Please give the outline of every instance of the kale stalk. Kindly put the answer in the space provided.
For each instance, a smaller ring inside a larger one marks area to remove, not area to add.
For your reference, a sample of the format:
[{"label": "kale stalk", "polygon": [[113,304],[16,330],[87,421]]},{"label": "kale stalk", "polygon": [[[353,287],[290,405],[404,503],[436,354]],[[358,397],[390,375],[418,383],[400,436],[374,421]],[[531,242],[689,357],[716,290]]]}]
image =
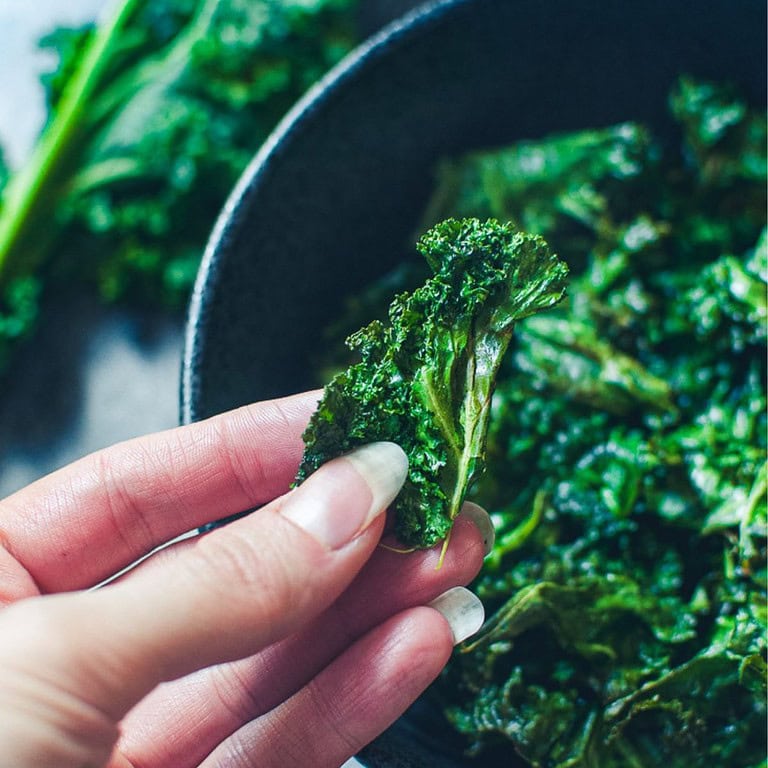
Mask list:
[{"label": "kale stalk", "polygon": [[37,315],[45,312],[45,298],[68,283],[81,285],[108,301],[129,301],[178,309],[185,305],[206,240],[225,198],[253,155],[292,104],[356,43],[356,0],[121,0],[100,25],[77,30],[59,28],[40,42],[59,56],[58,69],[45,77],[48,112],[46,126],[27,164],[3,184],[6,173],[0,161],[0,375],[17,342],[30,334]]},{"label": "kale stalk", "polygon": [[526,234],[496,220],[450,219],[435,226],[420,239],[417,247],[435,274],[418,290],[397,296],[390,307],[388,325],[376,320],[348,338],[347,345],[360,351],[361,361],[339,374],[329,384],[304,436],[306,449],[296,480],[300,482],[325,462],[364,443],[388,439],[401,445],[409,457],[409,476],[393,506],[396,536],[406,547],[427,548],[447,538],[470,485],[483,471],[488,418],[496,377],[517,321],[556,304],[564,295],[567,268],[539,237]]}]

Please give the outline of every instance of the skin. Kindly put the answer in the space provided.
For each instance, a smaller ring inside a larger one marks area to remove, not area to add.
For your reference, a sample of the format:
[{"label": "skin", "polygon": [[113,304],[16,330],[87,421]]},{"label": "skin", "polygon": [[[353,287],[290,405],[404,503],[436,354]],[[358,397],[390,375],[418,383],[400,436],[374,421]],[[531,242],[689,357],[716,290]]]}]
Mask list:
[{"label": "skin", "polygon": [[[123,443],[78,461],[0,502],[0,753],[15,768],[210,766],[338,766],[391,724],[437,675],[449,658],[453,641],[447,620],[426,604],[450,587],[470,582],[484,557],[481,535],[472,522],[459,516],[443,567],[436,570],[438,550],[404,556],[377,546],[386,521],[367,473],[345,458],[328,464],[297,489],[288,490],[302,452],[301,434],[317,401],[318,392],[248,406],[190,426]],[[165,548],[107,586],[89,589],[170,539],[214,519],[258,506],[258,511],[216,531]],[[339,524],[357,515],[362,522],[341,544],[332,546],[303,525],[309,510]]]}]

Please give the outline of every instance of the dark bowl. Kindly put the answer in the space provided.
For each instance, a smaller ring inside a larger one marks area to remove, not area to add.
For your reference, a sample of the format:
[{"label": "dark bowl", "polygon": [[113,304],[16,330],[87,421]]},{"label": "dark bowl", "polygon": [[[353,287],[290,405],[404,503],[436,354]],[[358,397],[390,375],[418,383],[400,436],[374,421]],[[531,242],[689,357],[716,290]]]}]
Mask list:
[{"label": "dark bowl", "polygon": [[[226,204],[208,245],[190,308],[181,389],[181,418],[186,423],[256,400],[297,392],[314,384],[308,362],[323,343],[323,332],[346,298],[393,267],[407,250],[431,187],[435,162],[440,156],[554,132],[639,119],[660,132],[668,131],[666,96],[679,73],[734,83],[757,105],[765,104],[766,10],[763,0],[448,0],[425,5],[386,28],[351,54],[292,110],[252,162]],[[371,766],[470,765],[468,761],[440,756],[446,734],[432,744],[418,708],[365,752],[361,759]]]}]

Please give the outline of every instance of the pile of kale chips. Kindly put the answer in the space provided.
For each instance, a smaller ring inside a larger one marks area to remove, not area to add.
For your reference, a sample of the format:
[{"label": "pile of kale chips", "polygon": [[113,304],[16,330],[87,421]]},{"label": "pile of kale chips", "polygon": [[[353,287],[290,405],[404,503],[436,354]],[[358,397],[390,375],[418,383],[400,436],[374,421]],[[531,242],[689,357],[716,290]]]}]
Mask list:
[{"label": "pile of kale chips", "polygon": [[682,78],[669,100],[680,143],[662,144],[640,125],[628,124],[527,143],[446,163],[430,215],[496,216],[543,236],[572,269],[567,299],[556,308],[520,323],[496,391],[490,423],[486,474],[471,495],[493,512],[497,545],[475,586],[492,618],[480,636],[460,649],[434,694],[475,755],[504,742],[531,765],[548,767],[765,766],[766,748],[766,284],[768,269],[766,230],[766,120],[726,89]]},{"label": "pile of kale chips", "polygon": [[[768,263],[766,232],[766,120],[727,89],[682,78],[669,98],[674,137],[663,141],[637,123],[547,138],[444,162],[424,227],[451,216],[483,229],[499,219],[544,239],[571,268],[567,299],[545,312],[519,321],[498,375],[483,454],[486,471],[468,494],[491,511],[497,531],[496,546],[474,586],[492,617],[478,637],[461,647],[428,698],[461,735],[462,748],[484,765],[495,760],[549,768],[655,768],[659,766],[763,766],[766,755],[766,286]],[[341,396],[359,379],[348,372],[334,380],[307,436],[310,459],[342,414],[368,429]],[[410,318],[412,299],[405,293],[390,308],[391,330],[375,323],[351,339],[376,347],[373,384],[405,347],[399,340],[390,353],[380,346]],[[346,327],[379,315],[409,267],[354,300]],[[463,252],[467,235],[462,229],[455,250]]]}]

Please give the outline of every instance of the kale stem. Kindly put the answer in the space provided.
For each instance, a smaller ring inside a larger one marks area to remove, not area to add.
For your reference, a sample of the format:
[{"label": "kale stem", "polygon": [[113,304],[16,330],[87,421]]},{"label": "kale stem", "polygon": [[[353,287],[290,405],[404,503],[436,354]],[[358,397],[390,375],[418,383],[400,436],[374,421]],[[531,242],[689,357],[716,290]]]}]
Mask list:
[{"label": "kale stem", "polygon": [[448,548],[453,528],[451,527],[443,541],[438,560],[434,570],[438,570],[442,568]]},{"label": "kale stem", "polygon": [[499,555],[519,549],[529,538],[537,528],[541,521],[549,499],[549,493],[541,487],[535,494],[530,513],[508,533],[503,536],[497,548]]},{"label": "kale stem", "polygon": [[[84,122],[83,116],[112,59],[112,47],[141,0],[122,0],[109,20],[97,30],[87,46],[80,64],[64,92],[56,115],[45,129],[27,165],[9,183],[0,220],[0,283],[16,273],[33,270],[42,254],[40,248],[24,247],[24,237],[34,233],[33,221],[53,216],[53,197],[63,168],[77,143]],[[52,222],[44,221],[41,226],[50,235]]]}]

